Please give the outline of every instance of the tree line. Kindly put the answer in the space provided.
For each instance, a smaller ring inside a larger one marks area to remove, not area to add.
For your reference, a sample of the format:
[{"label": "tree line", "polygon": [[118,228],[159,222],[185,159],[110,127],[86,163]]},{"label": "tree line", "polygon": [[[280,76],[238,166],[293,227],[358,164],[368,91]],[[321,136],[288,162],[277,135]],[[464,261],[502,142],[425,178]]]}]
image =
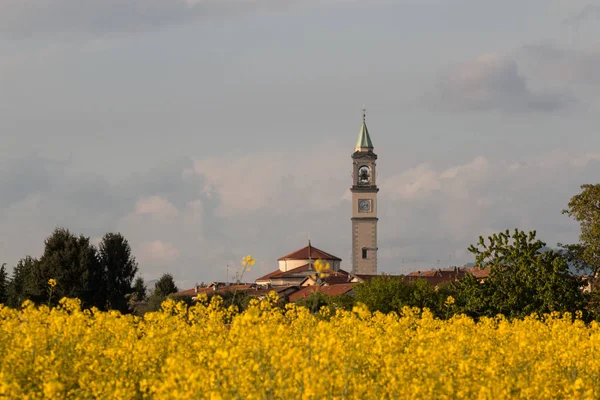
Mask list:
[{"label": "tree line", "polygon": [[528,233],[519,230],[500,232],[485,239],[480,237],[478,243],[470,246],[468,250],[474,255],[476,267],[491,269],[489,275],[483,282],[469,274],[453,282],[434,287],[424,280],[410,281],[400,276],[381,276],[356,286],[354,295],[328,296],[316,293],[300,303],[317,310],[321,306],[350,309],[358,302],[365,304],[373,311],[388,312],[399,312],[406,306],[430,309],[437,317],[446,318],[458,313],[476,318],[503,315],[510,318],[520,318],[533,314],[541,315],[552,312],[568,312],[579,315],[586,320],[600,320],[600,253],[600,184],[581,186],[581,192],[571,198],[566,209],[561,212],[580,224],[579,242],[575,244],[557,244],[557,249],[549,249],[544,242],[538,239],[535,230]]},{"label": "tree line", "polygon": [[17,308],[26,300],[39,304],[55,305],[62,297],[76,298],[80,299],[84,308],[95,307],[102,310],[117,310],[124,313],[130,312],[132,302],[148,300],[159,304],[166,296],[177,291],[173,278],[170,274],[164,274],[157,283],[156,287],[148,293],[143,277],[137,276],[138,266],[127,239],[119,233],[108,233],[103,236],[98,246],[94,246],[88,237],[75,235],[65,228],[56,228],[45,241],[44,252],[39,259],[28,256],[21,259],[14,267],[10,276],[4,263],[0,268],[0,303]]},{"label": "tree line", "polygon": [[[478,244],[469,246],[469,251],[474,255],[476,267],[490,267],[489,277],[483,282],[468,274],[455,282],[434,287],[423,280],[409,281],[404,277],[380,276],[356,286],[353,296],[324,296],[318,292],[299,302],[316,310],[322,306],[350,309],[358,302],[366,304],[372,311],[399,312],[405,306],[428,308],[441,319],[460,312],[476,318],[501,314],[511,318],[554,312],[578,312],[587,320],[600,320],[600,296],[595,289],[600,273],[600,185],[582,185],[582,192],[572,197],[563,213],[575,219],[580,225],[579,243],[566,245],[558,244],[557,249],[550,249],[536,237],[536,231],[526,233],[520,230],[500,232],[485,239],[480,236]],[[142,311],[156,310],[167,296],[178,291],[172,276],[164,273],[153,289],[148,291],[142,278],[136,277],[138,266],[127,240],[119,233],[106,233],[97,247],[92,245],[89,238],[75,235],[63,228],[58,228],[46,239],[43,255],[38,259],[27,256],[19,261],[9,277],[4,264],[0,268],[0,302],[18,308],[26,299],[36,303],[54,304],[62,297],[79,298],[84,306],[128,312],[132,310],[132,304],[143,303]],[[223,300],[242,309],[248,304],[248,294],[225,294]],[[593,290],[586,292],[581,289],[590,284]],[[573,269],[588,275],[575,274]],[[56,285],[48,285],[51,278]]]}]

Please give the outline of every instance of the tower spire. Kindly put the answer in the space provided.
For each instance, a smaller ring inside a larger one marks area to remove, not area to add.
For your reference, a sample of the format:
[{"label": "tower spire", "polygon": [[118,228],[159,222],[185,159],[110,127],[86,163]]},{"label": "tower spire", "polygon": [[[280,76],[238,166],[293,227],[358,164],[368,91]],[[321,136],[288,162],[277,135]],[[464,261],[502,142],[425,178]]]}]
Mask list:
[{"label": "tower spire", "polygon": [[373,149],[373,145],[367,128],[366,121],[366,108],[363,105],[362,114],[363,119],[361,128],[357,142],[355,148],[355,152],[367,152]]}]

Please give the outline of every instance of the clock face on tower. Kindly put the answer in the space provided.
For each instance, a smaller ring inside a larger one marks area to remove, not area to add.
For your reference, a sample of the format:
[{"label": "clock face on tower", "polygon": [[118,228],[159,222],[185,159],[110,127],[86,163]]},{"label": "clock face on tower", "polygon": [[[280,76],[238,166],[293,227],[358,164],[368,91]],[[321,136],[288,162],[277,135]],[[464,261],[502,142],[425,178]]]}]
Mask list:
[{"label": "clock face on tower", "polygon": [[360,199],[358,202],[358,206],[359,212],[370,212],[371,210],[371,200],[367,199]]},{"label": "clock face on tower", "polygon": [[366,185],[370,183],[371,179],[371,172],[369,167],[365,165],[362,165],[358,170],[358,184],[361,185]]}]

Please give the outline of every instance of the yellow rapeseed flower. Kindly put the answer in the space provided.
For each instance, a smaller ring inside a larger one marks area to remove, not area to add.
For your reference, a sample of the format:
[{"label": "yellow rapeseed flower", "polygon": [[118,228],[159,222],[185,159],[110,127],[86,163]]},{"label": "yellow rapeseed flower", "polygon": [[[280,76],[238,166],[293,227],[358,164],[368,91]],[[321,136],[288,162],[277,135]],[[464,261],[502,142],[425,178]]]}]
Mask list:
[{"label": "yellow rapeseed flower", "polygon": [[52,278],[48,280],[48,285],[52,288],[54,288],[57,284],[56,280]]},{"label": "yellow rapeseed flower", "polygon": [[322,279],[326,279],[330,275],[327,271],[331,270],[330,269],[330,264],[324,261],[325,260],[318,259],[313,265],[316,273],[310,276],[313,280]]},{"label": "yellow rapeseed flower", "polygon": [[[502,317],[473,319],[461,314],[446,320],[436,319],[428,309],[407,308],[392,314],[371,313],[365,304],[358,304],[350,311],[311,313],[309,309],[292,304],[280,307],[278,294],[271,292],[261,301],[253,297],[244,313],[235,313],[216,295],[188,307],[171,299],[165,302],[161,311],[146,313],[143,317],[96,310],[82,310],[80,300],[61,299],[56,307],[36,306],[28,301],[18,310],[0,306],[0,398],[14,399],[67,398],[79,399],[100,398],[185,399],[196,397],[223,399],[239,398],[310,399],[330,398],[349,399],[520,399],[559,398],[600,399],[600,323],[585,324],[577,315],[555,313],[510,321]],[[318,274],[329,270],[323,261],[314,264]],[[452,305],[450,296],[444,304]]]},{"label": "yellow rapeseed flower", "polygon": [[242,264],[249,266],[253,266],[255,264],[255,260],[254,259],[251,255],[246,255],[242,260]]}]

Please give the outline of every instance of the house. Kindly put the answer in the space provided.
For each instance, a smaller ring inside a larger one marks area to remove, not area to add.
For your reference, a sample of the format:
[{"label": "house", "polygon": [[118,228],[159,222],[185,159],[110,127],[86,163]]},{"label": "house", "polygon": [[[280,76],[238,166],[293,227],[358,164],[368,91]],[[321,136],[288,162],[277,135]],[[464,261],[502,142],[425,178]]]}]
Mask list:
[{"label": "house", "polygon": [[307,298],[318,290],[319,292],[329,296],[345,294],[353,294],[356,283],[346,283],[342,284],[338,284],[327,286],[320,286],[314,285],[310,286],[306,286],[297,291],[289,296],[289,302],[295,302],[301,299]]},{"label": "house", "polygon": [[481,268],[476,266],[474,267],[454,267],[442,269],[436,269],[421,271],[413,271],[406,275],[407,282],[412,282],[422,278],[432,285],[436,287],[441,284],[446,283],[450,283],[463,278],[468,274],[472,275],[481,282],[488,278],[490,271],[490,267]]},{"label": "house", "polygon": [[180,297],[191,296],[192,300],[196,300],[202,294],[210,295],[214,294],[223,295],[236,292],[244,294],[261,299],[267,294],[272,291],[278,294],[280,299],[283,299],[301,288],[297,286],[290,286],[270,288],[262,287],[255,284],[224,284],[222,285],[210,285],[207,287],[196,287],[173,294],[174,297]]}]

